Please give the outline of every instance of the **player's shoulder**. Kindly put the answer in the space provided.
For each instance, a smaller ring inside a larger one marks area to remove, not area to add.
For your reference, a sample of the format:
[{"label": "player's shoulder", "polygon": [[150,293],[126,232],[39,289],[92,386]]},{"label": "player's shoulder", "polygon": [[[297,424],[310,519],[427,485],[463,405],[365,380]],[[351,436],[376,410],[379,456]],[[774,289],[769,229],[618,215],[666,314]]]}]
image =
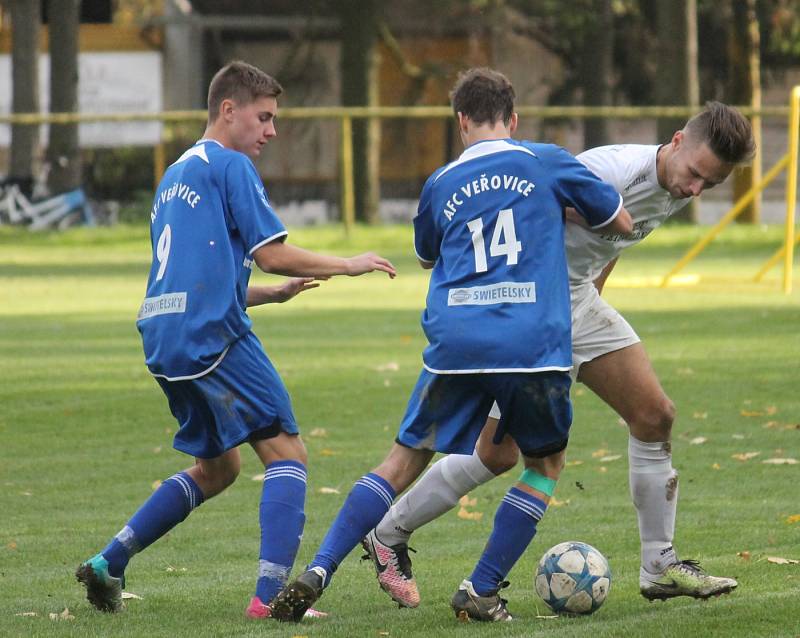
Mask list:
[{"label": "player's shoulder", "polygon": [[584,151],[576,157],[585,164],[595,163],[623,167],[635,172],[643,169],[654,163],[658,146],[654,145],[630,144],[618,144],[595,147]]}]

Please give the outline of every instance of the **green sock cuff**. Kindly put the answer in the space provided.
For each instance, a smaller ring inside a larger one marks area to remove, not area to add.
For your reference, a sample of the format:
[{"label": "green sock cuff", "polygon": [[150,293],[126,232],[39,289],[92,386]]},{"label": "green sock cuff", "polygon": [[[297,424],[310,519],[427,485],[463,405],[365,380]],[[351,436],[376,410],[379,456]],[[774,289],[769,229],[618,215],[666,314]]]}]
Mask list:
[{"label": "green sock cuff", "polygon": [[519,480],[530,487],[548,496],[553,496],[557,482],[556,480],[548,478],[531,469],[525,469],[522,473]]}]

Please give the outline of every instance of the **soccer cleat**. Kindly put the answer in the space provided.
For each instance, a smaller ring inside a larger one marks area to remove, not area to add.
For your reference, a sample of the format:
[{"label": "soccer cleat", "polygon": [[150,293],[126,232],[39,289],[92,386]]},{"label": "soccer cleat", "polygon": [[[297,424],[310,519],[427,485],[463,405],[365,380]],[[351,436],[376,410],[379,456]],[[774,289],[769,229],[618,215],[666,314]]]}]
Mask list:
[{"label": "soccer cleat", "polygon": [[507,601],[498,595],[498,590],[509,586],[508,582],[504,581],[499,584],[498,589],[485,596],[479,596],[475,591],[471,582],[465,579],[461,584],[458,590],[451,600],[451,607],[459,620],[467,622],[471,620],[496,622],[501,621],[511,621],[512,617],[506,607]]},{"label": "soccer cleat", "polygon": [[322,595],[326,574],[325,570],[319,567],[315,567],[304,572],[281,591],[270,604],[272,617],[282,622],[299,622],[304,616],[314,602]]},{"label": "soccer cleat", "polygon": [[103,612],[114,613],[123,610],[122,593],[124,586],[124,577],[111,577],[108,571],[108,562],[102,554],[98,554],[79,566],[76,571],[76,579],[87,587],[87,598],[94,607]]},{"label": "soccer cleat", "polygon": [[375,567],[380,587],[396,602],[402,607],[414,608],[418,606],[420,602],[419,592],[411,570],[411,561],[408,554],[409,548],[405,543],[389,546],[381,542],[373,528],[361,542],[367,553],[362,559],[371,559]]},{"label": "soccer cleat", "polygon": [[[272,610],[270,606],[264,603],[255,595],[251,600],[245,612],[246,616],[252,619],[264,619],[272,617]],[[328,613],[310,608],[304,614],[304,618],[310,618],[314,619],[327,617]]]},{"label": "soccer cleat", "polygon": [[648,573],[644,569],[640,570],[640,591],[642,596],[651,601],[660,600],[681,596],[687,596],[699,599],[706,599],[712,596],[717,596],[731,592],[738,584],[736,580],[729,578],[712,576],[705,573],[701,568],[698,562],[694,560],[684,560],[669,565],[661,574],[653,575]]}]

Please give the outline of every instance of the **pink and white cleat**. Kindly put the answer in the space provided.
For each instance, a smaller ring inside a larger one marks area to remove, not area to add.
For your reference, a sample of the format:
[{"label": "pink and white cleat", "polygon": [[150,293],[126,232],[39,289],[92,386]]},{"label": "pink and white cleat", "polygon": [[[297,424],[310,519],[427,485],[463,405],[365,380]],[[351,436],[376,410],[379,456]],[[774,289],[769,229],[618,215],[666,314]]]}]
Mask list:
[{"label": "pink and white cleat", "polygon": [[[255,595],[251,600],[246,610],[246,616],[253,619],[264,619],[272,617],[272,610],[270,606],[264,603]],[[304,617],[314,619],[327,617],[328,613],[310,608],[305,612]]]},{"label": "pink and white cleat", "polygon": [[377,577],[381,588],[388,593],[390,597],[402,607],[415,608],[420,604],[420,597],[416,583],[411,570],[411,561],[408,554],[409,549],[406,543],[389,546],[380,542],[373,528],[362,541],[362,545],[367,553],[363,559],[371,559],[376,569]]}]

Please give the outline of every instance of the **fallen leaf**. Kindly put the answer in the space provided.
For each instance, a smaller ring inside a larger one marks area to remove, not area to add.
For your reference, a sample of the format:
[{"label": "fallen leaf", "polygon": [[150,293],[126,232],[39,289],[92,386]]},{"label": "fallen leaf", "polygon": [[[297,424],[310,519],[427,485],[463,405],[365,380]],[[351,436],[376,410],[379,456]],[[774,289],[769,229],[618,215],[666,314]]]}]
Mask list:
[{"label": "fallen leaf", "polygon": [[384,379],[383,383],[384,387],[390,387],[391,385],[391,381],[387,378],[388,379]]},{"label": "fallen leaf", "polygon": [[747,461],[761,454],[758,452],[747,452],[745,453],[732,454],[731,458],[741,461]]},{"label": "fallen leaf", "polygon": [[156,479],[151,485],[151,489],[154,491],[158,489],[162,483],[163,482],[159,479]]},{"label": "fallen leaf", "polygon": [[154,448],[152,450],[154,454],[159,454],[162,450],[162,446],[158,446]]},{"label": "fallen leaf", "polygon": [[473,507],[477,505],[477,498],[471,498],[467,495],[463,495],[459,500],[459,504],[463,507]]},{"label": "fallen leaf", "polygon": [[605,466],[599,466],[598,470],[602,473],[606,473],[607,471],[607,467]]},{"label": "fallen leaf", "polygon": [[338,452],[335,451],[331,449],[325,448],[323,448],[319,453],[323,456],[331,456],[338,455]]},{"label": "fallen leaf", "polygon": [[409,335],[401,335],[400,337],[401,343],[408,344],[412,342],[412,337]]},{"label": "fallen leaf", "polygon": [[718,470],[722,468],[721,467],[719,463],[715,463],[713,464],[712,465],[712,469]]},{"label": "fallen leaf", "polygon": [[705,437],[699,436],[701,437],[695,437],[688,442],[692,445],[700,445],[708,441],[706,440],[709,440]]},{"label": "fallen leaf", "polygon": [[752,554],[748,551],[743,551],[741,552],[737,552],[737,556],[738,556],[744,560],[750,560]]},{"label": "fallen leaf", "polygon": [[779,425],[779,422],[775,421],[769,421],[765,423],[764,423],[762,427],[765,428],[774,428]]},{"label": "fallen leaf", "polygon": [[260,473],[262,474],[257,474],[252,476],[251,479],[253,481],[263,481],[265,477],[264,473]]},{"label": "fallen leaf", "polygon": [[74,620],[74,616],[70,613],[68,608],[65,607],[61,613],[49,613],[49,619],[55,621],[70,620]]},{"label": "fallen leaf", "polygon": [[800,514],[795,514],[797,515],[792,515],[788,517],[787,516],[786,522],[790,524],[800,522]]},{"label": "fallen leaf", "polygon": [[607,448],[600,448],[592,453],[592,457],[595,458],[599,458],[607,455],[609,451]]},{"label": "fallen leaf", "polygon": [[744,435],[738,434],[732,434],[731,437],[732,438],[736,440],[744,440],[746,437]]},{"label": "fallen leaf", "polygon": [[165,570],[167,572],[186,572],[188,568],[184,567],[179,568],[171,565],[168,565]]},{"label": "fallen leaf", "polygon": [[573,391],[573,395],[577,397],[583,396],[585,394],[585,390],[584,389],[579,387],[580,388],[575,388]]},{"label": "fallen leaf", "polygon": [[378,635],[383,636],[388,636],[391,634],[387,631],[380,631],[379,630]]},{"label": "fallen leaf", "polygon": [[308,435],[309,437],[318,438],[325,438],[328,434],[325,428],[318,427],[312,429]]},{"label": "fallen leaf", "polygon": [[549,506],[558,507],[564,506],[568,506],[570,503],[570,499],[567,499],[563,501],[561,501],[554,497],[551,497],[549,502]]},{"label": "fallen leaf", "polygon": [[380,364],[372,369],[380,372],[390,371],[395,372],[399,370],[399,363],[391,361],[393,362],[386,362],[388,363]]},{"label": "fallen leaf", "polygon": [[740,414],[745,417],[756,417],[765,416],[765,412],[760,411],[746,410],[742,410],[741,409]]},{"label": "fallen leaf", "polygon": [[610,455],[600,458],[600,462],[603,463],[615,461],[623,457],[621,456],[623,455]]},{"label": "fallen leaf", "polygon": [[705,412],[694,412],[693,414],[693,418],[698,419],[707,419],[709,413]]},{"label": "fallen leaf", "polygon": [[787,564],[800,564],[800,560],[783,558],[784,557],[767,557],[766,560],[771,563],[784,565]]},{"label": "fallen leaf", "polygon": [[557,615],[539,615],[535,616],[535,618],[540,619],[556,619],[560,617]]},{"label": "fallen leaf", "polygon": [[38,616],[38,613],[34,611],[30,611],[28,612],[24,612],[16,613],[15,616],[24,617],[34,617]]},{"label": "fallen leaf", "polygon": [[130,599],[141,600],[144,599],[140,596],[136,594],[131,592],[123,591],[121,595],[122,599]]},{"label": "fallen leaf", "polygon": [[579,460],[576,460],[572,461],[567,461],[565,464],[566,467],[578,466],[583,464],[583,461]]},{"label": "fallen leaf", "polygon": [[768,406],[765,410],[766,414],[770,416],[776,414],[778,410],[776,406]]},{"label": "fallen leaf", "polygon": [[16,550],[17,548],[18,547],[16,542],[15,541],[11,541],[7,544],[7,548],[11,550]]},{"label": "fallen leaf", "polygon": [[480,512],[472,512],[468,511],[465,507],[461,507],[458,512],[458,517],[464,520],[468,520],[477,521],[481,519],[484,513]]},{"label": "fallen leaf", "polygon": [[383,426],[383,427],[382,431],[384,432],[388,432],[389,430],[389,426]]},{"label": "fallen leaf", "polygon": [[340,491],[338,489],[329,487],[322,487],[317,491],[321,494],[340,494]]},{"label": "fallen leaf", "polygon": [[765,464],[786,465],[794,465],[798,464],[798,460],[793,458],[771,458],[761,461]]}]

